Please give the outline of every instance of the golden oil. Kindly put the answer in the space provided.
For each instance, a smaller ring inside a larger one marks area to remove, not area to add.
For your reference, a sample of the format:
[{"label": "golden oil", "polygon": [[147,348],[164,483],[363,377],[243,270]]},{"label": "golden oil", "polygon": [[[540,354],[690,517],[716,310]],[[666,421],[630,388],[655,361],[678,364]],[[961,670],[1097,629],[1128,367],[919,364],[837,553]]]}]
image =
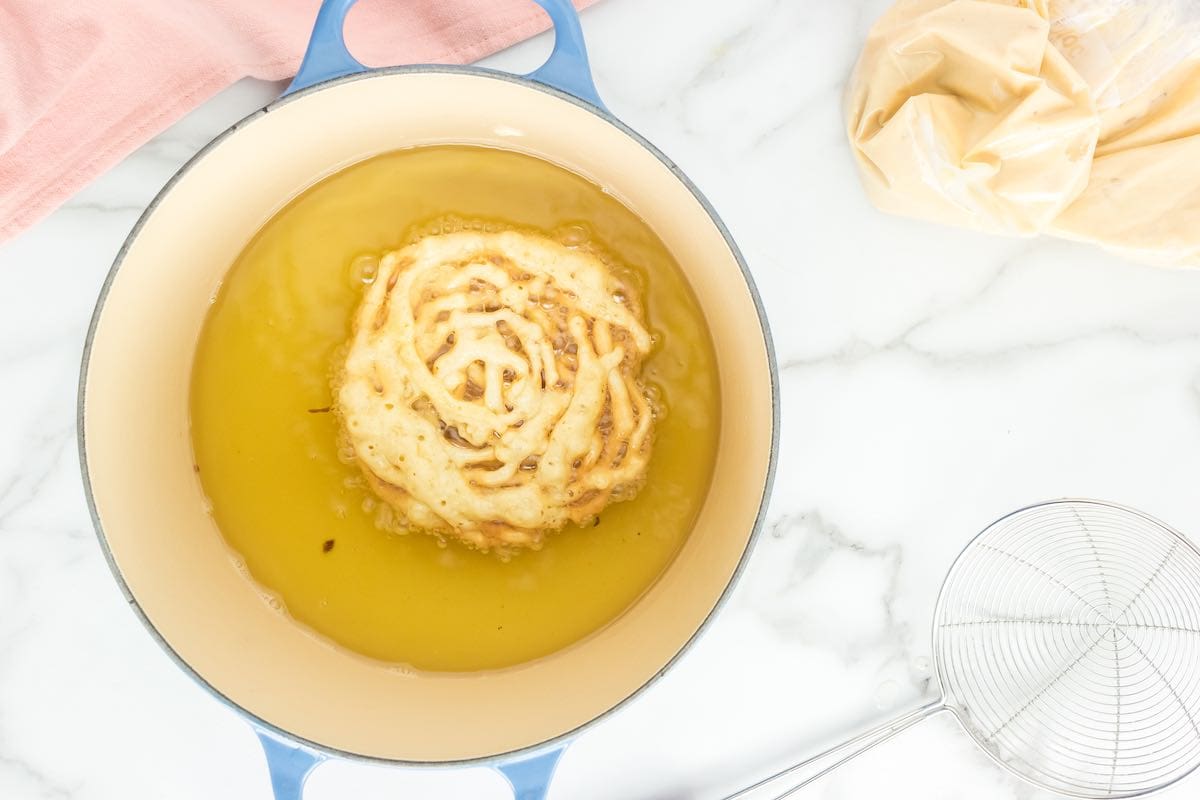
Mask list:
[{"label": "golden oil", "polygon": [[[600,187],[560,167],[526,155],[495,149],[447,144],[396,151],[351,166],[310,187],[271,219],[230,268],[197,344],[191,392],[192,437],[197,468],[218,527],[256,581],[282,600],[291,617],[336,643],[369,657],[432,671],[472,671],[516,665],[567,647],[615,619],[660,576],[685,540],[706,493],[716,452],[719,406],[715,357],[700,308],[672,255],[644,222]],[[642,372],[660,411],[646,485],[633,500],[608,506],[592,528],[569,528],[548,537],[543,548],[504,560],[419,533],[401,535],[376,525],[381,504],[364,485],[357,467],[340,458],[329,378],[362,293],[381,256],[420,235],[460,224],[520,227],[597,246],[633,274],[657,343]]]}]

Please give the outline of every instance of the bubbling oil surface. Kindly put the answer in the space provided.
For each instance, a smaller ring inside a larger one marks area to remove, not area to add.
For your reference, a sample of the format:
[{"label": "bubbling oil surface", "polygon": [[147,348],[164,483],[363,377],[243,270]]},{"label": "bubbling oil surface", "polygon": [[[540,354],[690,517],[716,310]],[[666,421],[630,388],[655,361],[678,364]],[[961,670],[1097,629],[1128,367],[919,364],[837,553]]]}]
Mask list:
[{"label": "bubbling oil surface", "polygon": [[[430,146],[384,154],[348,167],[309,188],[273,217],[244,250],[225,278],[198,341],[191,390],[192,438],[198,474],[219,530],[258,582],[282,601],[288,614],[318,634],[362,655],[427,671],[476,671],[520,664],[565,648],[610,623],[660,576],[686,538],[707,491],[716,452],[719,405],[715,357],[701,311],[676,262],[650,228],[621,203],[585,179],[537,158],[502,150],[465,146]],[[570,527],[549,536],[543,548],[504,560],[420,533],[400,534],[376,526],[377,499],[363,485],[357,467],[341,461],[329,379],[364,287],[382,254],[449,223],[533,228],[566,243],[586,241],[611,253],[641,286],[648,324],[658,341],[642,372],[661,409],[646,484],[635,499],[606,507],[593,527]]]}]

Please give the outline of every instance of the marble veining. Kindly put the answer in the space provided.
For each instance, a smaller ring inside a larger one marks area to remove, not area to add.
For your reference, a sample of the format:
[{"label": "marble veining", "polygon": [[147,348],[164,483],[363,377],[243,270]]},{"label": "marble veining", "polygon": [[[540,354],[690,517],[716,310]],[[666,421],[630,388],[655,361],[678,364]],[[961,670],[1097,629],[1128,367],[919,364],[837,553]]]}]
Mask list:
[{"label": "marble veining", "polygon": [[[965,541],[1001,513],[1052,496],[1096,496],[1139,507],[1200,538],[1200,274],[1151,269],[1069,241],[998,239],[880,215],[866,203],[845,143],[840,96],[863,36],[889,0],[712,2],[606,0],[583,15],[599,91],[613,111],[661,147],[708,195],[741,245],[765,300],[782,367],[783,417],[780,470],[764,535],[740,585],[715,624],[670,674],[628,708],[581,737],[562,760],[552,800],[712,800],[772,768],[936,696],[928,632],[940,581]],[[74,446],[75,391],[84,333],[103,277],[130,227],[171,174],[217,133],[278,95],[283,84],[244,82],[222,93],[142,148],[31,230],[0,247],[0,710],[0,798],[268,798],[266,769],[249,727],[192,683],[158,649],[126,607],[91,532]],[[997,767],[946,717],[939,715],[803,792],[810,798],[912,797],[1023,800],[1046,798]],[[332,761],[314,772],[307,797],[505,799],[504,783],[488,770],[416,771]],[[546,35],[488,60],[492,66],[527,72],[551,47]],[[1194,796],[1192,781],[1162,795],[1165,800]]]}]

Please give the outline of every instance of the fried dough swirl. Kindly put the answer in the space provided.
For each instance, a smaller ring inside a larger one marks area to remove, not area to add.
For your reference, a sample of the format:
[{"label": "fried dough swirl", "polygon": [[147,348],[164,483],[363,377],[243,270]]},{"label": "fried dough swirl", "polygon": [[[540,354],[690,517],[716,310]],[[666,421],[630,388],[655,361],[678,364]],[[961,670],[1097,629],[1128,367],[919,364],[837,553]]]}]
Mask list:
[{"label": "fried dough swirl", "polygon": [[491,232],[463,231],[426,237],[384,258],[358,309],[335,399],[345,435],[369,484],[409,527],[458,538],[482,550],[540,546],[544,533],[593,519],[609,502],[630,498],[643,482],[652,442],[653,410],[639,379],[642,361],[653,345],[631,287],[617,278],[597,256],[538,235],[515,231]]}]

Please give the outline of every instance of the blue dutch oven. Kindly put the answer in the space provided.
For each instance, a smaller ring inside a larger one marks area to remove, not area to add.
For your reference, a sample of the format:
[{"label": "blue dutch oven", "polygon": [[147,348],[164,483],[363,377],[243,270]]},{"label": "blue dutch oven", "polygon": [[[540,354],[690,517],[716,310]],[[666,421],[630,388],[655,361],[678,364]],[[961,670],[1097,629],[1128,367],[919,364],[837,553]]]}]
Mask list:
[{"label": "blue dutch oven", "polygon": [[[664,155],[605,110],[591,78],[578,17],[568,0],[537,0],[553,20],[556,39],[549,61],[526,77],[481,68],[426,65],[367,70],[347,51],[341,29],[354,0],[325,0],[299,74],[282,98],[225,131],[178,172],[142,216],[122,248],[101,292],[87,341],[80,385],[80,451],[88,499],[103,550],[130,605],[167,653],[204,688],[255,725],[267,755],[276,800],[298,800],[309,771],[329,756],[421,767],[491,766],[508,778],[520,800],[543,798],[561,752],[581,731],[628,701],[665,672],[709,622],[739,573],[759,528],[775,464],[778,432],[778,392],[774,358],[760,301],[734,241],[704,197]],[[688,538],[666,572],[617,621],[561,652],[518,667],[475,674],[428,674],[361,658],[307,632],[267,601],[219,536],[193,469],[188,428],[188,382],[195,343],[210,302],[226,271],[262,224],[303,189],[352,162],[401,148],[458,142],[518,151],[558,164],[600,185],[647,222],[679,261],[702,309],[716,349],[721,394],[720,441],[711,488]]]}]

